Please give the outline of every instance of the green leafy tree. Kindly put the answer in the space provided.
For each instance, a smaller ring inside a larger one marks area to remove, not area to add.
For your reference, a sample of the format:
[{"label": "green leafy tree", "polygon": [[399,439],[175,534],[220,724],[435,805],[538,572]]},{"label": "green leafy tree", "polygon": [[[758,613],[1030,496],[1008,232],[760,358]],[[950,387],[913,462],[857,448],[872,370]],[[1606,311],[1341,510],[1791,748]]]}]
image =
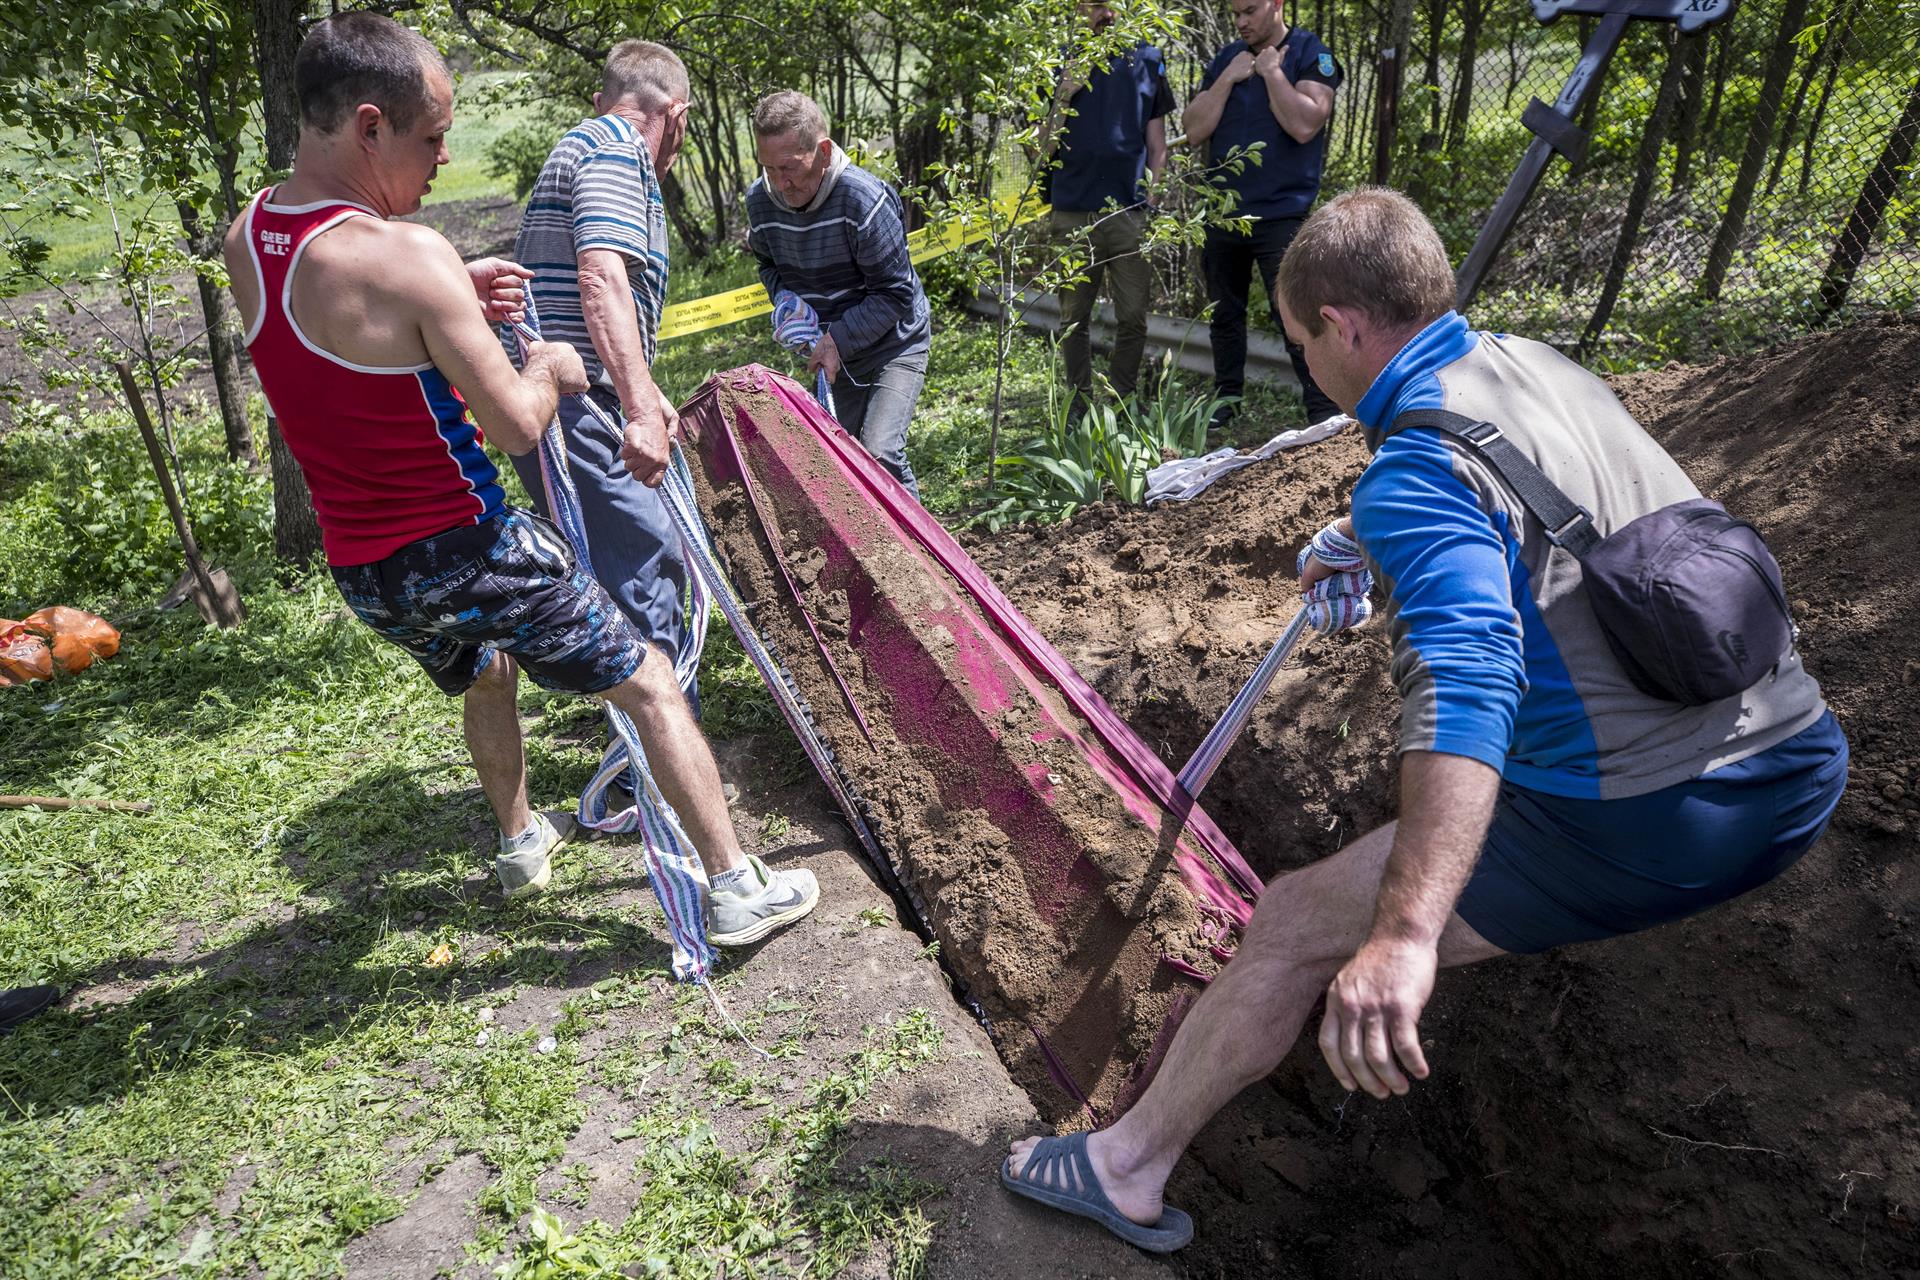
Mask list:
[{"label": "green leafy tree", "polygon": [[[114,272],[138,332],[119,344],[143,367],[166,422],[170,420],[164,389],[189,344],[160,341],[154,324],[176,272],[191,272],[201,316],[230,456],[251,461],[254,450],[237,360],[237,340],[219,257],[220,240],[241,206],[240,173],[255,96],[250,12],[246,7],[203,0],[146,3],[106,0],[57,7],[7,0],[0,4],[0,25],[17,33],[0,58],[0,118],[27,129],[40,145],[40,162],[22,193],[41,197],[37,211],[25,204],[4,228],[13,273],[66,292],[76,282],[53,279],[33,219],[108,216],[114,227]],[[183,239],[183,253],[168,242]]]},{"label": "green leafy tree", "polygon": [[[976,49],[972,69],[975,86],[965,103],[946,107],[941,126],[951,134],[984,136],[982,144],[960,149],[971,159],[933,168],[913,195],[947,235],[969,240],[946,269],[966,289],[986,291],[997,300],[996,367],[988,448],[988,490],[995,488],[1005,405],[1005,374],[1023,302],[1036,293],[1057,293],[1088,278],[1092,225],[1061,236],[1040,216],[1042,183],[1054,161],[1053,144],[1071,109],[1064,91],[1139,44],[1176,45],[1186,36],[1183,6],[1147,0],[1122,8],[1117,21],[1102,31],[1092,30],[1069,0],[1019,0],[997,11],[991,39]],[[1168,169],[1148,194],[1159,214],[1151,219],[1142,252],[1198,245],[1208,225],[1234,223],[1233,197],[1213,183],[1219,172],[1258,162],[1258,153],[1234,151],[1212,162],[1186,148],[1173,148]],[[1009,151],[1020,163],[1006,163]]]}]

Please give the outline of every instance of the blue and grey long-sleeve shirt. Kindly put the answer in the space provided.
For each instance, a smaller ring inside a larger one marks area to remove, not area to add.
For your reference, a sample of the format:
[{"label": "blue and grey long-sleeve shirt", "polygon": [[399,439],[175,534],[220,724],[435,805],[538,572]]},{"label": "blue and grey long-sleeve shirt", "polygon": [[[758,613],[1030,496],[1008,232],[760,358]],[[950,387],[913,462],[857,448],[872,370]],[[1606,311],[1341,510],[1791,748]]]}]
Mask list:
[{"label": "blue and grey long-sleeve shirt", "polygon": [[1492,422],[1562,490],[1589,510],[1602,537],[1655,509],[1700,495],[1677,463],[1646,433],[1601,380],[1542,343],[1471,330],[1460,315],[1450,312],[1410,340],[1373,383],[1356,410],[1374,457],[1356,485],[1352,513],[1356,533],[1383,589],[1394,648],[1392,674],[1404,699],[1400,748],[1462,755],[1483,761],[1518,785],[1561,796],[1606,799],[1656,791],[1767,749],[1814,723],[1825,710],[1819,687],[1792,650],[1765,679],[1741,694],[1697,708],[1656,699],[1638,691],[1614,657],[1587,600],[1577,559],[1548,542],[1544,530],[1495,469],[1472,449],[1435,429],[1415,428],[1387,436],[1395,417],[1409,410],[1439,408]]},{"label": "blue and grey long-sleeve shirt", "polygon": [[832,336],[848,373],[864,383],[891,360],[930,349],[930,309],[907,248],[900,197],[885,181],[848,162],[838,167],[831,186],[804,209],[791,209],[770,192],[763,176],[745,193],[749,224],[748,245],[759,261],[760,277],[771,299],[783,288],[792,290],[815,309],[824,330]]}]

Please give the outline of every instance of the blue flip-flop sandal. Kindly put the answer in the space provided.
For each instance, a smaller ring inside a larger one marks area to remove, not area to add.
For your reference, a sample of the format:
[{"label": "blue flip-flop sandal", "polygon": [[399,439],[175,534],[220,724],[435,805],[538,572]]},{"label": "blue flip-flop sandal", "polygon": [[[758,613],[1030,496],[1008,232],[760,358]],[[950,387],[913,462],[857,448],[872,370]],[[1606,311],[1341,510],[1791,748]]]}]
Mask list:
[{"label": "blue flip-flop sandal", "polygon": [[1139,1225],[1120,1212],[1097,1182],[1086,1148],[1088,1135],[1084,1133],[1042,1138],[1018,1175],[1011,1170],[1011,1156],[1002,1161],[1000,1179],[1010,1191],[1064,1212],[1092,1219],[1126,1242],[1147,1251],[1159,1253],[1175,1251],[1190,1242],[1194,1231],[1190,1216],[1180,1209],[1165,1205],[1156,1225]]}]

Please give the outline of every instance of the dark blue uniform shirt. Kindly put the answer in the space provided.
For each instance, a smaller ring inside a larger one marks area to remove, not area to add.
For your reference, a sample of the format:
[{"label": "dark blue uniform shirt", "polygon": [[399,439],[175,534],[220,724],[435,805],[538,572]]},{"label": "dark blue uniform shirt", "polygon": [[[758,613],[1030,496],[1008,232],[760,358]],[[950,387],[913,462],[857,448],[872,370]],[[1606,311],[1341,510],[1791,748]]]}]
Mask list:
[{"label": "dark blue uniform shirt", "polygon": [[[1264,81],[1256,74],[1232,87],[1217,127],[1209,140],[1211,161],[1218,164],[1233,147],[1249,148],[1255,143],[1264,143],[1257,166],[1250,157],[1239,174],[1221,172],[1214,181],[1240,195],[1235,212],[1263,219],[1306,215],[1317,195],[1324,162],[1327,128],[1303,145],[1286,133],[1272,112]],[[1300,27],[1291,28],[1281,45],[1283,71],[1292,83],[1320,82],[1336,90],[1344,77],[1338,63],[1315,34]],[[1246,42],[1237,40],[1225,47],[1208,66],[1201,83],[1202,93],[1211,87],[1238,54],[1248,50]]]},{"label": "dark blue uniform shirt", "polygon": [[1146,197],[1142,182],[1146,164],[1146,128],[1150,121],[1168,115],[1174,104],[1166,78],[1163,56],[1155,46],[1143,45],[1129,53],[1116,56],[1103,71],[1096,71],[1068,103],[1073,113],[1059,132],[1058,168],[1049,173],[1046,193],[1053,207],[1067,211],[1098,211],[1112,202],[1125,209],[1140,204]]}]

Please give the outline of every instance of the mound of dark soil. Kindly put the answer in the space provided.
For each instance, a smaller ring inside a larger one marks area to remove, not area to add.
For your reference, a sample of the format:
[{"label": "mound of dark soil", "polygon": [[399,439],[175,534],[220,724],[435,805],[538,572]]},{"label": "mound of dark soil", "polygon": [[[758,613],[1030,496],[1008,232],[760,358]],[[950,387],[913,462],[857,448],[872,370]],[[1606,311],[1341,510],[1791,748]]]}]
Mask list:
[{"label": "mound of dark soil", "polygon": [[[1825,840],[1775,885],[1696,919],[1643,935],[1443,976],[1424,1022],[1437,1075],[1407,1099],[1382,1103],[1338,1091],[1308,1038],[1269,1081],[1245,1092],[1200,1138],[1170,1190],[1198,1218],[1199,1239],[1180,1259],[1193,1275],[1607,1275],[1920,1275],[1920,841],[1920,644],[1915,643],[1920,547],[1920,325],[1893,323],[1815,336],[1763,355],[1621,379],[1616,390],[1709,493],[1765,529],[1783,564],[1807,659],[1855,747],[1850,790]],[[1155,749],[1176,768],[1198,742],[1294,608],[1293,554],[1316,528],[1342,511],[1366,454],[1351,434],[1232,475],[1195,503],[1164,510],[1094,509],[1065,527],[974,540],[974,556]],[[1204,796],[1209,809],[1256,867],[1268,875],[1320,858],[1394,811],[1397,701],[1387,681],[1385,636],[1367,631],[1316,642],[1283,674]]]}]

